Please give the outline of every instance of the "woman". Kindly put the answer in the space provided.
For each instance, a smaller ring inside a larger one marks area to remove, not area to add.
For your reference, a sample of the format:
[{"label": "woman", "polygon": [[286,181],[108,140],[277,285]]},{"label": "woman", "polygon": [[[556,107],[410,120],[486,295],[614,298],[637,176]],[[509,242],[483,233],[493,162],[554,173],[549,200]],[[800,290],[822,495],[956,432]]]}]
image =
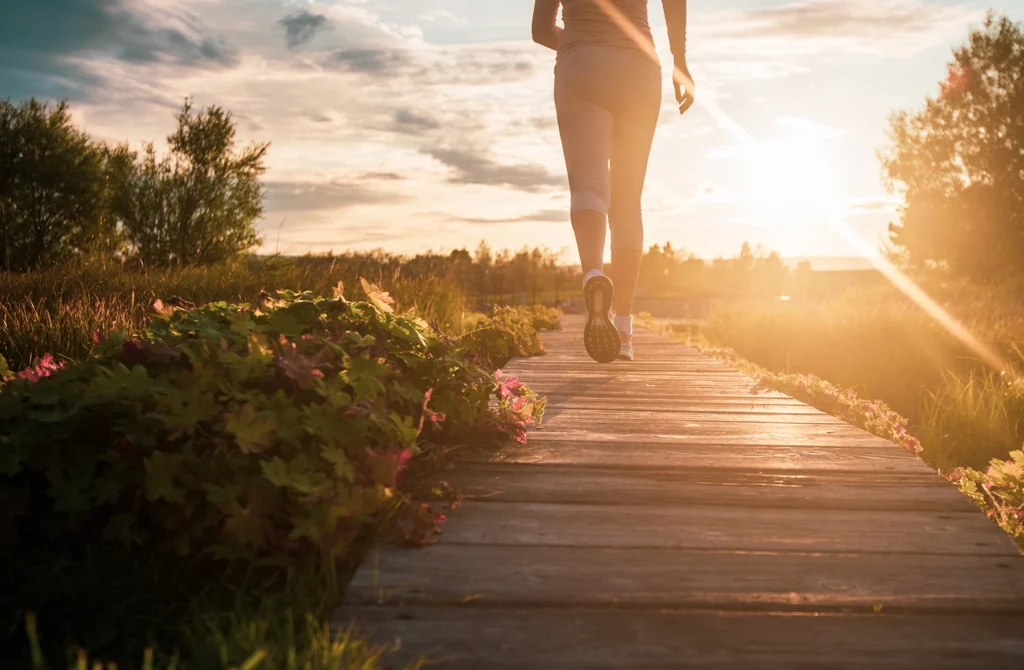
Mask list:
[{"label": "woman", "polygon": [[[647,0],[536,0],[533,21],[533,40],[557,52],[554,93],[558,122],[571,190],[571,218],[584,274],[584,295],[587,312],[584,340],[589,355],[598,362],[607,363],[619,358],[632,360],[632,310],[643,252],[641,198],[651,145],[661,105],[661,69],[648,23]],[[686,0],[662,0],[674,61],[673,80],[681,114],[694,102],[694,84],[686,64]],[[611,231],[612,279],[602,272],[607,229]],[[564,29],[555,24],[559,5],[563,8]]]}]

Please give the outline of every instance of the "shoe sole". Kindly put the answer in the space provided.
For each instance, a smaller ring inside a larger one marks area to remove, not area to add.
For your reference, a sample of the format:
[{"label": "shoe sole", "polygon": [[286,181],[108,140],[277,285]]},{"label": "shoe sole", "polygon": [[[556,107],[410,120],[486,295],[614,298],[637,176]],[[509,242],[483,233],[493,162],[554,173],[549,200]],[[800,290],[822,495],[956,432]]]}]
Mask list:
[{"label": "shoe sole", "polygon": [[584,289],[584,296],[587,314],[584,332],[584,340],[586,351],[597,363],[611,363],[618,358],[621,344],[618,333],[609,315],[614,292],[611,280],[605,276],[596,276],[589,280]]}]

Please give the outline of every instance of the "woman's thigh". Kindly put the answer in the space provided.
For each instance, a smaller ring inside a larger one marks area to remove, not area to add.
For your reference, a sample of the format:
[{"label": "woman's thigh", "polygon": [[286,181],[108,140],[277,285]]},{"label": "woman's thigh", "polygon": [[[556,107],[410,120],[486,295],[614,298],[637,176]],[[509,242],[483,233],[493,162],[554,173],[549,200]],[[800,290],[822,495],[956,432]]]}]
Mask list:
[{"label": "woman's thigh", "polygon": [[588,209],[607,214],[611,197],[609,163],[612,154],[613,112],[596,100],[594,63],[583,50],[570,54],[557,64],[555,79],[555,100],[558,123],[572,197],[572,213]]},{"label": "woman's thigh", "polygon": [[660,113],[662,95],[660,69],[637,66],[626,71],[632,74],[628,82],[624,81],[627,75],[620,71],[616,75],[623,77],[622,86],[628,88],[628,95],[623,95],[617,99],[613,111],[613,125],[610,164],[611,207],[613,218],[617,213],[632,219],[639,215],[642,192],[646,176],[651,148]]}]

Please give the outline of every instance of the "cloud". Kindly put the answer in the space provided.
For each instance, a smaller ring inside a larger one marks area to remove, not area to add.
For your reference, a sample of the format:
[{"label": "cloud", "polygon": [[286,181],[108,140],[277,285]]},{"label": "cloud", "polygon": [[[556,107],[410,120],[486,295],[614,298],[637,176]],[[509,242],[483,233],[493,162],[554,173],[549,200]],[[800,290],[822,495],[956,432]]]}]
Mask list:
[{"label": "cloud", "polygon": [[395,172],[372,172],[366,172],[360,175],[360,179],[365,180],[388,181],[396,181],[405,180],[404,176]]},{"label": "cloud", "polygon": [[850,218],[861,216],[887,214],[892,214],[898,212],[900,207],[903,203],[902,197],[894,196],[885,196],[881,197],[858,198],[850,201],[844,215]]},{"label": "cloud", "polygon": [[338,50],[328,55],[323,62],[329,66],[335,66],[346,71],[363,74],[390,76],[406,71],[413,61],[409,53],[401,49],[366,48]]},{"label": "cloud", "polygon": [[539,223],[543,222],[560,223],[569,223],[570,217],[568,209],[544,209],[523,216],[508,218],[462,218],[460,220],[466,223],[477,224],[497,224],[520,223]]},{"label": "cloud", "polygon": [[818,2],[799,2],[778,6],[763,7],[742,12],[720,12],[717,17],[709,18],[704,34],[714,39],[716,49],[724,52],[789,54],[827,51],[869,53],[888,56],[915,53],[962,32],[965,23],[984,15],[967,4],[942,4],[925,2],[921,0],[874,0],[870,2],[855,2],[827,0]]},{"label": "cloud", "polygon": [[470,22],[462,17],[458,16],[447,10],[443,9],[435,9],[420,15],[420,19],[429,23],[444,23],[450,25],[466,25]]},{"label": "cloud", "polygon": [[426,131],[438,129],[443,124],[436,118],[414,110],[406,108],[402,108],[395,111],[393,118],[392,130],[402,133],[415,134],[420,134]]},{"label": "cloud", "polygon": [[49,2],[24,2],[5,7],[0,25],[0,84],[6,88],[9,81],[35,82],[34,88],[83,97],[103,79],[85,70],[78,61],[84,57],[92,58],[103,56],[134,65],[165,63],[188,67],[221,67],[236,64],[238,52],[222,38],[211,34],[195,14],[185,9],[158,6],[136,0],[53,0]]},{"label": "cloud", "polygon": [[554,175],[541,165],[527,164],[503,165],[476,151],[434,147],[421,150],[453,171],[447,180],[451,183],[502,186],[528,192],[533,192],[567,185],[564,177]]},{"label": "cloud", "polygon": [[308,42],[321,30],[329,26],[330,22],[326,16],[313,13],[307,10],[301,10],[285,17],[278,22],[285,30],[286,43],[289,48],[293,49]]},{"label": "cloud", "polygon": [[413,47],[406,46],[375,46],[337,49],[322,54],[315,63],[324,68],[372,76],[378,79],[408,79],[418,86],[508,84],[522,81],[536,74],[542,54],[524,54],[521,49],[498,47],[480,48],[480,45],[437,48]]},{"label": "cloud", "polygon": [[358,182],[330,181],[325,182],[307,181],[273,181],[265,183],[267,195],[266,202],[266,212],[275,214],[326,211],[335,211],[357,206],[399,202],[405,199],[403,195],[384,192]]}]

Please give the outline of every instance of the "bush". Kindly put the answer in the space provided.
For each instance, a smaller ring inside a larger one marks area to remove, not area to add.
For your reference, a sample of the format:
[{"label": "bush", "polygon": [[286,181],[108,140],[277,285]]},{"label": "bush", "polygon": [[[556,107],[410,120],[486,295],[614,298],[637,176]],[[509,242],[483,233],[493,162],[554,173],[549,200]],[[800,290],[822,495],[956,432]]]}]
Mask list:
[{"label": "bush", "polygon": [[[459,341],[439,334],[418,317],[394,315],[390,297],[365,281],[366,302],[286,292],[255,307],[217,303],[187,310],[155,303],[156,317],[142,338],[97,334],[98,352],[84,362],[64,364],[46,355],[0,388],[0,505],[8,512],[0,522],[0,542],[20,549],[2,568],[15,586],[4,594],[15,611],[29,608],[62,623],[64,640],[101,651],[133,634],[144,640],[177,627],[189,611],[189,596],[214,584],[252,583],[255,574],[317,570],[332,575],[338,560],[357,554],[361,537],[387,516],[389,529],[412,543],[424,543],[442,518],[408,499],[397,487],[409,460],[429,444],[506,433],[520,438],[525,426],[539,420],[544,406],[524,387],[476,365]],[[89,617],[98,602],[107,602],[112,590],[124,609],[112,624]],[[497,411],[489,410],[489,400],[497,394]]]},{"label": "bush", "polygon": [[1024,550],[1024,451],[1016,450],[1010,453],[1008,460],[993,459],[986,471],[982,472],[968,468],[953,473],[951,479],[957,483],[962,491],[980,507],[1009,534],[1010,534]]},{"label": "bush", "polygon": [[508,359],[515,356],[536,356],[544,353],[544,345],[537,330],[560,328],[556,312],[550,308],[536,307],[507,307],[494,307],[491,316],[479,315],[468,320],[466,326],[467,332],[462,339],[468,350],[477,356],[481,365],[490,369],[495,369],[505,364]]}]

